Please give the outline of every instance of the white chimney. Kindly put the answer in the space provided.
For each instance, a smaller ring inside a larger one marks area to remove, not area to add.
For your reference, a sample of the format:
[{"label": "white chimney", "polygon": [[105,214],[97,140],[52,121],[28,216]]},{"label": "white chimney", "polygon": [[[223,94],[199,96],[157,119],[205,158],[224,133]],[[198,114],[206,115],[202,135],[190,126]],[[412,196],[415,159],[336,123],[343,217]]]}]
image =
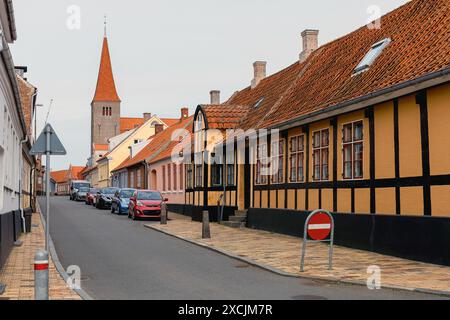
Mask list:
[{"label": "white chimney", "polygon": [[307,29],[301,33],[303,46],[303,50],[300,54],[299,59],[300,63],[305,61],[313,51],[315,51],[318,47],[318,38],[319,30],[315,30]]},{"label": "white chimney", "polygon": [[263,80],[266,76],[266,68],[267,62],[263,61],[257,61],[253,63],[254,71],[254,77],[251,83],[251,87],[252,89],[256,87],[257,87],[261,80]]},{"label": "white chimney", "polygon": [[213,105],[219,105],[220,103],[220,91],[218,90],[214,90],[210,91],[210,104]]}]

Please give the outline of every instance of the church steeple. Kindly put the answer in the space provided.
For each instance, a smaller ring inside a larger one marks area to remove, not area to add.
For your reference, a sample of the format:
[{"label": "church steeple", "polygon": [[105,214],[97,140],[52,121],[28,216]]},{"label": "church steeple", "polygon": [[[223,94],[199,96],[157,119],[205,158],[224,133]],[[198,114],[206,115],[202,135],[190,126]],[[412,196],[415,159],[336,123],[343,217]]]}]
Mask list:
[{"label": "church steeple", "polygon": [[106,34],[106,19],[105,22],[105,35],[103,40],[103,44],[100,65],[97,83],[95,94],[92,102],[120,102],[120,99],[117,93],[112,68],[109,50],[108,44],[108,40]]}]

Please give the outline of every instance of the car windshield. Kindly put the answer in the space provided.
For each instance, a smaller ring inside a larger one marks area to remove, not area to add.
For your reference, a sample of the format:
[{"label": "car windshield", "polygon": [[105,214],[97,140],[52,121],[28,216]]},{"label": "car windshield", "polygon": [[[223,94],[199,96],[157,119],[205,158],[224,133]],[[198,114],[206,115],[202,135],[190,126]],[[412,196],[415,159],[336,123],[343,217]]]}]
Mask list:
[{"label": "car windshield", "polygon": [[102,190],[102,193],[105,194],[113,194],[118,190],[114,188],[106,188]]},{"label": "car windshield", "polygon": [[88,191],[91,193],[97,193],[98,190],[93,188],[92,188]]},{"label": "car windshield", "polygon": [[134,192],[134,190],[121,190],[120,195],[121,198],[131,198]]},{"label": "car windshield", "polygon": [[89,188],[89,183],[74,183],[73,186],[75,189],[79,189],[83,187],[85,187]]},{"label": "car windshield", "polygon": [[79,191],[82,192],[88,192],[89,190],[89,188],[87,187],[80,187]]},{"label": "car windshield", "polygon": [[160,193],[158,192],[147,191],[145,192],[138,192],[137,196],[137,200],[162,200],[162,197]]}]

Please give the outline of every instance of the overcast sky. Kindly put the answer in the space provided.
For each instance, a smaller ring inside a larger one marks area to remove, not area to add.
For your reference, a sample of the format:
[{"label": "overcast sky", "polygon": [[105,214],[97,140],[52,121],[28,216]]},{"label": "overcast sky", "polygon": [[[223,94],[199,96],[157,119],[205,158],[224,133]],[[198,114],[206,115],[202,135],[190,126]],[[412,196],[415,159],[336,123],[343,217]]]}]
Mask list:
[{"label": "overcast sky", "polygon": [[[66,157],[52,157],[52,169],[66,169],[70,163],[84,166],[90,151],[90,106],[96,85],[103,32],[104,14],[108,16],[108,37],[117,89],[122,102],[122,116],[142,116],[143,111],[166,117],[179,117],[181,107],[188,106],[192,114],[196,105],[208,102],[210,89],[222,90],[222,100],[227,99],[233,92],[249,85],[253,74],[252,63],[257,60],[266,60],[269,75],[296,61],[301,50],[300,32],[307,28],[320,29],[319,44],[324,44],[346,34],[367,23],[368,17],[367,8],[377,4],[383,14],[407,2],[407,0],[324,0],[309,1],[291,0],[99,0],[14,0],[18,40],[11,46],[15,64],[28,66],[28,80],[38,88],[38,102],[46,105],[38,111],[39,132],[47,112],[50,99],[55,99],[48,118],[68,151]],[[80,29],[70,29],[67,25],[70,15],[67,11],[73,4],[81,9]]]}]

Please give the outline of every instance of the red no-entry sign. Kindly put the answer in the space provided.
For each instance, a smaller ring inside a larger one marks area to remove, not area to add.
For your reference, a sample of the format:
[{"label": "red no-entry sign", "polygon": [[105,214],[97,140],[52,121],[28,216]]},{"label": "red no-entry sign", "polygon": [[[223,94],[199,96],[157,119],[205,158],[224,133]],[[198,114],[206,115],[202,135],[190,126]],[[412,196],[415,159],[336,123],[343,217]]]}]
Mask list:
[{"label": "red no-entry sign", "polygon": [[320,241],[326,239],[330,235],[332,226],[332,222],[331,218],[327,213],[319,211],[312,216],[308,222],[307,231],[309,236],[313,240]]},{"label": "red no-entry sign", "polygon": [[307,242],[329,242],[330,245],[329,250],[329,270],[332,270],[332,257],[333,253],[334,233],[334,221],[333,217],[329,211],[319,209],[312,212],[307,218],[304,227],[302,250],[301,257],[300,265],[300,269],[303,273],[306,252]]}]

